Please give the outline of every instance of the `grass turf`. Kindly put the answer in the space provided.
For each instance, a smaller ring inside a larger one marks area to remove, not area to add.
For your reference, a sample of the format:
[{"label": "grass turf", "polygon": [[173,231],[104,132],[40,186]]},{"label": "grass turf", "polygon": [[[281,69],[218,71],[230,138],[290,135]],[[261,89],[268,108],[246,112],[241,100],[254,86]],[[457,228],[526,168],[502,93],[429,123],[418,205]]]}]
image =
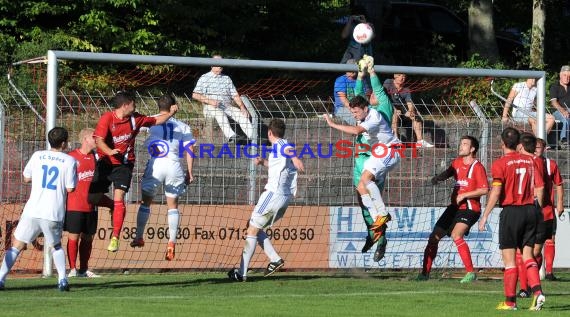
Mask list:
[{"label": "grass turf", "polygon": [[[531,299],[518,299],[519,312],[503,312],[494,310],[497,303],[503,300],[502,281],[498,279],[482,279],[470,284],[460,284],[458,279],[433,279],[423,282],[414,282],[412,274],[380,273],[288,273],[280,272],[271,277],[264,278],[254,273],[246,283],[230,283],[224,273],[185,273],[133,274],[129,275],[109,274],[97,279],[75,278],[70,279],[71,291],[63,293],[57,290],[55,278],[14,278],[7,280],[6,289],[0,293],[0,316],[217,316],[424,316],[496,316],[512,313],[520,315],[536,313],[527,311]],[[540,316],[570,316],[570,273],[560,273],[561,281],[544,281],[542,286],[548,299]]]}]

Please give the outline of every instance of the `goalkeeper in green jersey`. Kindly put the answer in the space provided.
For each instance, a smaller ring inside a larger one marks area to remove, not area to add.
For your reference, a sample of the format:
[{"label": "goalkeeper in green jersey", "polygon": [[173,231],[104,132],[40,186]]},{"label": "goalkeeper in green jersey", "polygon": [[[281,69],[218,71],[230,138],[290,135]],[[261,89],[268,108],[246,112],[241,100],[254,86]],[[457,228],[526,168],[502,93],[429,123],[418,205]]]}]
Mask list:
[{"label": "goalkeeper in green jersey", "polygon": [[[368,73],[370,77],[372,92],[369,99],[370,107],[378,111],[383,118],[391,125],[394,109],[389,97],[385,92],[384,88],[374,69],[374,61],[372,57],[365,55],[358,63],[359,70],[355,87],[355,95],[365,95],[363,78]],[[374,244],[374,231],[370,229],[374,221],[370,214],[369,210],[363,205],[359,195],[357,192],[358,201],[361,208],[362,215],[367,227],[367,232],[366,243],[362,249],[362,253],[366,253]],[[353,185],[357,186],[364,168],[364,164],[371,155],[370,151],[366,152],[360,152],[356,158],[353,173]],[[387,244],[386,236],[382,233],[382,237],[378,240],[376,249],[373,259],[376,262],[380,261],[384,256]],[[356,142],[357,146],[360,144],[365,144],[369,145],[367,138],[361,134],[357,136]],[[384,187],[384,180],[377,180],[376,183],[381,192]],[[384,224],[382,230],[385,232],[387,226]]]}]

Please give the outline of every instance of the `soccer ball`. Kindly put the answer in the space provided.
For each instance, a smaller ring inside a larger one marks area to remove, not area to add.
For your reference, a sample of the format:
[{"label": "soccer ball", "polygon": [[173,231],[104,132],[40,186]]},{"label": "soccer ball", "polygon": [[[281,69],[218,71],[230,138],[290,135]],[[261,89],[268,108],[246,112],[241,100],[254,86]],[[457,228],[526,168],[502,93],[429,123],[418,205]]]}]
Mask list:
[{"label": "soccer ball", "polygon": [[372,39],[374,35],[374,32],[370,24],[366,23],[361,23],[357,25],[356,26],[353,31],[353,37],[356,42],[360,44],[365,44],[369,43]]}]

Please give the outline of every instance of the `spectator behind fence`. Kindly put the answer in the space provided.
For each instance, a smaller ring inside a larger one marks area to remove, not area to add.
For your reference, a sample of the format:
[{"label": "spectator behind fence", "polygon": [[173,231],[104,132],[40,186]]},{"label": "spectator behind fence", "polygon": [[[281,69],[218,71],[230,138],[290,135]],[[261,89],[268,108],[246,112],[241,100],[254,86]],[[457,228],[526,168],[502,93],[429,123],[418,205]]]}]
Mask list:
[{"label": "spectator behind fence", "polygon": [[411,125],[416,137],[416,147],[432,148],[434,145],[428,142],[423,139],[423,122],[417,113],[414,103],[413,103],[410,90],[404,86],[406,79],[406,74],[394,74],[394,79],[386,79],[384,85],[391,99],[395,109],[392,120],[392,129],[395,135],[399,137],[398,130],[398,124],[400,120],[407,125]]},{"label": "spectator behind fence", "polygon": [[[522,123],[528,122],[531,126],[534,135],[537,135],[537,130],[536,111],[532,111],[536,100],[537,87],[536,86],[536,79],[530,78],[523,82],[515,83],[512,87],[506,102],[505,103],[503,111],[502,120],[505,124],[508,120],[508,115],[511,104],[513,105],[512,118],[513,122]],[[546,113],[546,134],[548,134],[553,127],[555,122],[554,116]]]},{"label": "spectator behind fence", "polygon": [[362,6],[354,6],[352,10],[351,9],[352,14],[347,18],[347,21],[341,33],[341,37],[344,39],[348,39],[348,45],[345,51],[340,63],[345,63],[351,59],[356,60],[360,60],[365,54],[373,57],[373,50],[371,42],[366,44],[361,44],[355,41],[353,37],[353,33],[354,29],[358,24],[363,23],[368,23],[373,28],[373,24],[367,22],[366,11]]},{"label": "spectator behind fence", "polygon": [[[356,121],[353,116],[350,110],[349,103],[351,99],[355,96],[355,89],[357,73],[356,71],[348,71],[343,75],[339,76],[335,81],[334,88],[334,112],[335,116],[343,120],[349,125],[356,125]],[[345,63],[348,64],[355,65],[356,61],[354,59],[350,59]],[[365,93],[367,94],[369,89],[365,86]]]},{"label": "spectator behind fence", "polygon": [[554,117],[562,123],[562,127],[559,139],[559,144],[561,148],[566,149],[568,148],[568,132],[570,121],[570,92],[567,90],[570,82],[570,65],[563,65],[559,74],[559,82],[551,85],[550,90],[550,100],[551,104],[556,110],[554,113]]},{"label": "spectator behind fence", "polygon": [[[253,137],[253,127],[249,120],[249,114],[234,85],[230,77],[222,73],[224,67],[218,66],[212,66],[211,71],[201,76],[197,83],[193,93],[192,98],[202,103],[204,107],[203,111],[205,118],[214,118],[222,130],[229,143],[236,143],[245,144],[249,142],[242,137],[239,137],[231,127],[228,118],[228,116],[237,122],[250,141]],[[213,59],[221,59],[221,55],[214,55]],[[232,104],[232,100],[239,106],[239,110]]]}]

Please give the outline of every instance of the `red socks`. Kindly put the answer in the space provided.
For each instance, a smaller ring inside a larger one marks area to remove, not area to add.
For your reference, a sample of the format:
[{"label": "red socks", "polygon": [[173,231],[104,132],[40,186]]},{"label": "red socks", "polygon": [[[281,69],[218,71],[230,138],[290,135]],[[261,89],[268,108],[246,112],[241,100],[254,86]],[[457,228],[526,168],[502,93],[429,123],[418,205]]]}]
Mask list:
[{"label": "red socks", "polygon": [[550,239],[549,239],[545,241],[544,250],[544,259],[545,269],[546,273],[552,273],[553,271],[553,263],[555,255],[555,244],[554,240]]},{"label": "red socks", "polygon": [[458,251],[466,270],[466,272],[473,272],[474,270],[471,257],[470,250],[468,245],[463,238],[458,238],[458,239],[454,241],[457,247]]},{"label": "red socks", "polygon": [[78,241],[76,240],[68,239],[67,246],[67,253],[69,264],[70,269],[75,269],[76,267],[76,263],[78,252]]},{"label": "red socks", "polygon": [[112,236],[115,237],[119,238],[122,227],[124,221],[126,210],[124,201],[114,201],[113,222],[113,232]]}]

